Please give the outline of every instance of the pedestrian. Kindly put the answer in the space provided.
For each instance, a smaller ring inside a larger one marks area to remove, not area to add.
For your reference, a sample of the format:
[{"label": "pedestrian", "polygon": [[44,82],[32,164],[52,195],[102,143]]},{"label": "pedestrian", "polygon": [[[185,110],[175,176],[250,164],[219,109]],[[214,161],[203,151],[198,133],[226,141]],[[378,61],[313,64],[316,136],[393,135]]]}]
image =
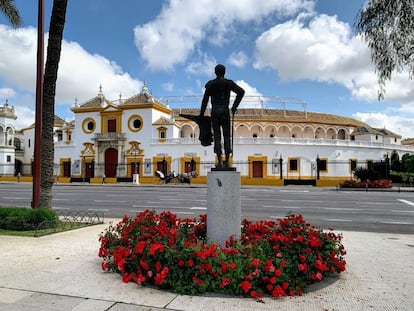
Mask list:
[{"label": "pedestrian", "polygon": [[18,171],[17,178],[18,183],[22,182],[21,181],[21,173],[19,172]]},{"label": "pedestrian", "polygon": [[201,105],[200,113],[200,117],[203,117],[209,100],[210,98],[212,107],[211,114],[211,122],[213,130],[214,142],[214,152],[216,153],[218,161],[217,168],[223,168],[222,156],[221,135],[221,131],[223,132],[224,144],[225,160],[224,167],[228,167],[230,154],[233,152],[231,144],[230,133],[230,112],[229,108],[231,92],[237,93],[231,108],[231,110],[233,117],[245,93],[244,89],[242,88],[233,81],[225,78],[225,66],[219,63],[215,68],[216,79],[208,81],[205,86],[205,90]]},{"label": "pedestrian", "polygon": [[103,173],[102,178],[102,183],[105,183],[106,177],[105,173]]}]

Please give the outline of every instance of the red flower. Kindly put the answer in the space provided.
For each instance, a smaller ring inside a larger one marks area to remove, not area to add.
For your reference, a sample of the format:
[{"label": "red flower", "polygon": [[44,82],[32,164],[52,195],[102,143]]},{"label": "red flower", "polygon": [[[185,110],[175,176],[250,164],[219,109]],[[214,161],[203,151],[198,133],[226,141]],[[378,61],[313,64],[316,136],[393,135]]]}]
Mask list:
[{"label": "red flower", "polygon": [[302,272],[306,272],[307,270],[307,264],[305,263],[301,264],[298,264],[298,271]]},{"label": "red flower", "polygon": [[271,295],[274,297],[281,297],[285,296],[286,293],[285,292],[282,288],[283,287],[278,286],[272,291]]},{"label": "red flower", "polygon": [[147,244],[147,242],[145,241],[141,241],[136,244],[136,248],[135,253],[140,254],[142,254],[144,251],[145,247]]},{"label": "red flower", "polygon": [[224,288],[229,284],[231,283],[231,279],[230,277],[226,277],[225,280],[224,278],[220,284],[220,287],[223,288]]},{"label": "red flower", "polygon": [[104,261],[103,261],[101,265],[102,269],[104,270],[108,270],[110,266],[109,263],[108,263]]},{"label": "red flower", "polygon": [[190,258],[187,262],[187,264],[189,267],[193,267],[194,265],[194,261],[191,259]]},{"label": "red flower", "polygon": [[162,252],[164,251],[164,247],[163,244],[157,243],[153,243],[155,244],[152,244],[149,252],[148,253],[149,255],[153,255],[158,251]]},{"label": "red flower", "polygon": [[240,285],[242,289],[245,292],[243,293],[247,293],[252,287],[251,283],[247,281],[242,281]]},{"label": "red flower", "polygon": [[202,285],[204,284],[204,281],[194,276],[193,278],[192,276],[192,281],[197,284],[201,286]]},{"label": "red flower", "polygon": [[227,264],[223,261],[221,263],[221,269],[222,273],[225,273],[226,272],[228,268]]},{"label": "red flower", "polygon": [[255,259],[252,260],[252,264],[256,269],[260,264],[260,259],[253,258]]},{"label": "red flower", "polygon": [[236,269],[237,265],[236,263],[232,262],[233,263],[229,263],[231,264],[229,265],[231,269],[234,269],[232,270]]},{"label": "red flower", "polygon": [[140,265],[144,270],[148,270],[150,269],[148,263],[147,263],[142,259],[140,259]]},{"label": "red flower", "polygon": [[327,266],[323,263],[321,259],[319,259],[315,262],[314,267],[317,269],[323,272],[327,271],[328,270]]},{"label": "red flower", "polygon": [[177,263],[179,267],[183,267],[185,263],[184,262],[183,260],[179,260]]}]

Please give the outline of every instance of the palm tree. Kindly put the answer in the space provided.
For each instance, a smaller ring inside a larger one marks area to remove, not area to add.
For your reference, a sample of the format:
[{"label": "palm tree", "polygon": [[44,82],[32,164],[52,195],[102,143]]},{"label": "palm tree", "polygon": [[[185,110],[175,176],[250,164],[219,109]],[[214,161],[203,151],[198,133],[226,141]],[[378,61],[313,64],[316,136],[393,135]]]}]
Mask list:
[{"label": "palm tree", "polygon": [[0,11],[4,13],[14,27],[18,27],[22,24],[22,20],[21,19],[20,14],[15,5],[14,0],[0,0]]},{"label": "palm tree", "polygon": [[41,153],[40,195],[38,207],[52,208],[52,189],[54,181],[53,175],[54,161],[54,148],[53,133],[55,110],[55,101],[56,83],[61,51],[61,46],[65,21],[67,4],[68,0],[54,0],[53,5],[50,23],[46,62],[44,75],[43,86],[42,118]]}]

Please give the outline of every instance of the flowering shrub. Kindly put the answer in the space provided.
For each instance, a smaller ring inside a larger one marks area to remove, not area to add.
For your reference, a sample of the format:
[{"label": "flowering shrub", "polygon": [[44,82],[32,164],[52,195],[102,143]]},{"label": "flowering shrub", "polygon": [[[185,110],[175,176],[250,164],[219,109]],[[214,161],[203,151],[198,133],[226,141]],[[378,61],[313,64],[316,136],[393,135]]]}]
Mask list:
[{"label": "flowering shrub", "polygon": [[196,294],[206,292],[214,292],[260,298],[265,294],[276,297],[300,295],[309,284],[319,281],[326,277],[345,270],[345,251],[341,242],[342,236],[333,233],[332,228],[325,232],[305,222],[302,216],[291,214],[277,221],[261,221],[254,223],[247,220],[242,221],[242,233],[240,239],[230,237],[226,242],[225,248],[206,239],[206,215],[202,215],[197,219],[180,219],[170,212],[157,213],[148,210],[138,214],[135,218],[124,217],[118,224],[109,226],[100,236],[99,257],[103,258],[102,269],[121,273],[123,281],[169,289],[182,294]]},{"label": "flowering shrub", "polygon": [[380,179],[378,180],[372,180],[374,181],[368,180],[360,181],[350,180],[346,180],[342,185],[341,183],[341,188],[388,188],[392,188],[393,185],[391,180],[385,179]]}]

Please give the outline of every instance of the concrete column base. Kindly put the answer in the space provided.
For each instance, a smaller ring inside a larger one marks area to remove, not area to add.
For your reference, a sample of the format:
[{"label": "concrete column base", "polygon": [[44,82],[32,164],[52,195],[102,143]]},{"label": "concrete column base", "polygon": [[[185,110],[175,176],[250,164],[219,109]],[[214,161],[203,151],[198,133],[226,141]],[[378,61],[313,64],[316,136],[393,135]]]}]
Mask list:
[{"label": "concrete column base", "polygon": [[239,239],[241,235],[241,214],[240,191],[240,173],[235,171],[223,171],[217,170],[208,173],[207,178],[207,186],[208,190],[207,203],[207,236],[210,241],[217,243],[224,247],[225,245],[225,241],[232,235]]}]

